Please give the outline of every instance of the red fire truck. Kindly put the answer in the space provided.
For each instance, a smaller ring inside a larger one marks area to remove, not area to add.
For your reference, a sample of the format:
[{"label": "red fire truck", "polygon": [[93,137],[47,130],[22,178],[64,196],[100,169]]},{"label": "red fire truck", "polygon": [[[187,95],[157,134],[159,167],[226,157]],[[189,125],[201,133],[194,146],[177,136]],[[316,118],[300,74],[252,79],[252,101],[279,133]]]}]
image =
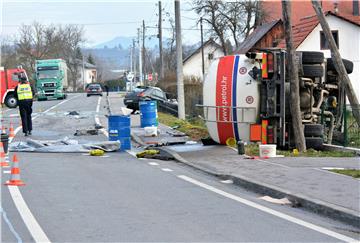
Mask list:
[{"label": "red fire truck", "polygon": [[23,73],[26,77],[26,71],[21,67],[20,67],[13,69],[5,69],[4,67],[0,67],[0,92],[1,104],[5,104],[7,107],[12,108],[16,108],[18,103],[17,100],[14,95],[14,90],[17,85],[19,80],[18,77],[20,73]]}]

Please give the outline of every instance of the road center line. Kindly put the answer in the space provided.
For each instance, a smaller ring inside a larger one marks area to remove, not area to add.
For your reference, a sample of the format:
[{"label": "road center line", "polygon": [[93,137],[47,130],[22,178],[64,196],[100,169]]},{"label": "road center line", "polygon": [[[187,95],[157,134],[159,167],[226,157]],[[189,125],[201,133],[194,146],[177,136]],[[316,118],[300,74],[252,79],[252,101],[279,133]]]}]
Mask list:
[{"label": "road center line", "polygon": [[177,177],[188,182],[208,190],[218,194],[246,205],[259,210],[288,221],[302,226],[313,230],[321,233],[335,238],[347,242],[357,242],[357,240],[335,232],[319,226],[313,224],[291,216],[277,211],[258,204],[242,198],[226,192],[191,178],[184,175],[178,175]]},{"label": "road center line", "polygon": [[[22,196],[22,195],[18,187],[14,186],[8,186],[9,191],[12,198],[16,207],[30,233],[36,242],[50,242],[46,235],[40,226],[31,212]],[[79,96],[80,95],[77,95],[70,99],[65,100],[51,107],[42,113],[46,113],[66,102],[67,102]],[[21,125],[14,130],[15,136],[21,129]],[[41,115],[38,115],[34,117],[31,119],[34,120],[40,116]],[[8,143],[11,143],[13,139],[14,138],[10,138]]]}]

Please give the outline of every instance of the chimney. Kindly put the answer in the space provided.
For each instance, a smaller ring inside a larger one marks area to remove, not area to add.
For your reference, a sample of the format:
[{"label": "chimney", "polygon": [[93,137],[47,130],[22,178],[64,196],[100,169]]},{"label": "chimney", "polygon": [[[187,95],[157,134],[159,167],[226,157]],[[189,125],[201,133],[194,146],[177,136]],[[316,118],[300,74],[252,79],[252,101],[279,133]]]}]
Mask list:
[{"label": "chimney", "polygon": [[334,12],[336,15],[339,11],[338,7],[338,3],[336,0],[334,3]]},{"label": "chimney", "polygon": [[353,15],[355,16],[359,16],[359,0],[353,0]]}]

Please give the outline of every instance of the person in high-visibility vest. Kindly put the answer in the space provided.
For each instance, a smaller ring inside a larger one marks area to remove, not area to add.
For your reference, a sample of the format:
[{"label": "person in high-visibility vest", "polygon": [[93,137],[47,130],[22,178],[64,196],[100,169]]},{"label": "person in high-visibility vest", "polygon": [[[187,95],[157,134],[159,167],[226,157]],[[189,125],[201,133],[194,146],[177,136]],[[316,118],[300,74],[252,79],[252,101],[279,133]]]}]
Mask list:
[{"label": "person in high-visibility vest", "polygon": [[27,136],[31,135],[32,129],[32,119],[31,114],[32,116],[33,93],[34,95],[33,90],[25,75],[20,75],[19,78],[19,83],[15,89],[15,97],[17,98],[19,107],[20,114],[22,122],[22,129],[25,136]]}]

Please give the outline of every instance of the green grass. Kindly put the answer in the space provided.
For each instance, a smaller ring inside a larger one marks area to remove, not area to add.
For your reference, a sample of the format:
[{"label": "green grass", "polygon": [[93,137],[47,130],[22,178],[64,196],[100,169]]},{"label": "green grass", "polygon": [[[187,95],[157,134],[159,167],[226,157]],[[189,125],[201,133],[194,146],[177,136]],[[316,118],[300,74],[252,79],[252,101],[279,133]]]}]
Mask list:
[{"label": "green grass", "polygon": [[181,120],[174,116],[160,112],[158,112],[158,116],[159,122],[170,127],[178,127],[175,129],[184,133],[192,139],[197,141],[201,139],[209,136],[207,129],[204,122],[200,119],[196,118],[198,119]]},{"label": "green grass", "polygon": [[347,169],[343,170],[337,169],[332,169],[334,170],[330,170],[330,171],[341,174],[354,177],[355,178],[360,178],[360,170],[354,169]]},{"label": "green grass", "polygon": [[[306,152],[295,154],[291,151],[279,150],[277,150],[277,155],[283,155],[287,157],[352,157],[356,156],[355,153],[351,152],[335,151],[319,151],[312,149],[308,149]],[[259,156],[259,146],[256,144],[249,144],[245,146],[245,153],[250,156]]]}]

